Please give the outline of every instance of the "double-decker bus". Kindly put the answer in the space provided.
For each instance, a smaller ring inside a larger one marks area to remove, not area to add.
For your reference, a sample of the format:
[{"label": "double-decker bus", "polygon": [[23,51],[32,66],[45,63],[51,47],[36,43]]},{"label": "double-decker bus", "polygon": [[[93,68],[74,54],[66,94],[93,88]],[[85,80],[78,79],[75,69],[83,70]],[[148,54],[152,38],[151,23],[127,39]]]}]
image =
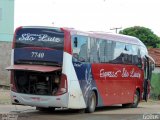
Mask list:
[{"label": "double-decker bus", "polygon": [[154,61],[148,54],[147,49],[143,43],[138,39],[134,37],[124,35],[99,32],[84,32],[73,29],[67,28],[25,26],[16,29],[14,36],[12,50],[12,55],[11,66],[6,69],[11,70],[11,96],[12,104],[35,106],[38,110],[62,107],[72,109],[84,109],[88,112],[94,112],[96,107],[107,106],[117,104],[121,104],[125,107],[137,107],[139,102],[142,100],[147,100],[150,89],[150,83],[151,75],[154,65]]}]

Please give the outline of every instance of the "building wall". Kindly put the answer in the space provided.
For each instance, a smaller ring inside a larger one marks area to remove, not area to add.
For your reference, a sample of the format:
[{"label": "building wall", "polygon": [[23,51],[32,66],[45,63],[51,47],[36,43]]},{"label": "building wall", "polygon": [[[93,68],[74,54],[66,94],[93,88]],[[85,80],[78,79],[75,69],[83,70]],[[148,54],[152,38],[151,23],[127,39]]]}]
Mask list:
[{"label": "building wall", "polygon": [[0,41],[0,85],[7,85],[8,86],[9,85],[10,73],[9,75],[10,72],[5,69],[5,68],[9,66],[11,62],[11,42],[8,42]]},{"label": "building wall", "polygon": [[14,26],[14,0],[0,0],[0,41],[11,41],[13,36]]},{"label": "building wall", "polygon": [[0,85],[9,85],[9,73],[5,68],[10,65],[10,64],[11,59],[10,61],[11,56],[10,58],[11,50],[11,42],[13,38],[14,26],[14,0],[0,0]]}]

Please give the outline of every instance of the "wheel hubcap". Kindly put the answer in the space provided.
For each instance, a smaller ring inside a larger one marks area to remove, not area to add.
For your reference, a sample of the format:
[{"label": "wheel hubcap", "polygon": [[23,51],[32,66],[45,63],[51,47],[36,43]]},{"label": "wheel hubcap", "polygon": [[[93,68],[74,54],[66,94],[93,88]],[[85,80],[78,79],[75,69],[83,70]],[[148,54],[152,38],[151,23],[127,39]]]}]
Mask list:
[{"label": "wheel hubcap", "polygon": [[91,99],[91,106],[90,104],[91,109],[94,109],[95,105],[95,102],[93,96]]}]

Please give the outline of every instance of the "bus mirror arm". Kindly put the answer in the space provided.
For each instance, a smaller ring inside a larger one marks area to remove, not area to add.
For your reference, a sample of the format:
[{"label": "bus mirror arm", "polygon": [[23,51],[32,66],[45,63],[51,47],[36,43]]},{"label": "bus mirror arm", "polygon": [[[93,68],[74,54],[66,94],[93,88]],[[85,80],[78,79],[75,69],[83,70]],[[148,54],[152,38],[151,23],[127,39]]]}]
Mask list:
[{"label": "bus mirror arm", "polygon": [[74,47],[78,47],[78,41],[76,36],[74,39]]}]

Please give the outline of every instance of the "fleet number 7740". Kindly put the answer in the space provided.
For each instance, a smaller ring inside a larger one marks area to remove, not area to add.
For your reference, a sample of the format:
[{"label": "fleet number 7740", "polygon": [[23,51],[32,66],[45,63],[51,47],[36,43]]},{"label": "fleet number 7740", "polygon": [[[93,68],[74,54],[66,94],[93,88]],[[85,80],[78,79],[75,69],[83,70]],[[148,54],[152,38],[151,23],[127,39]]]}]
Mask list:
[{"label": "fleet number 7740", "polygon": [[34,58],[44,58],[44,54],[45,56],[44,52],[31,52],[31,57]]}]

